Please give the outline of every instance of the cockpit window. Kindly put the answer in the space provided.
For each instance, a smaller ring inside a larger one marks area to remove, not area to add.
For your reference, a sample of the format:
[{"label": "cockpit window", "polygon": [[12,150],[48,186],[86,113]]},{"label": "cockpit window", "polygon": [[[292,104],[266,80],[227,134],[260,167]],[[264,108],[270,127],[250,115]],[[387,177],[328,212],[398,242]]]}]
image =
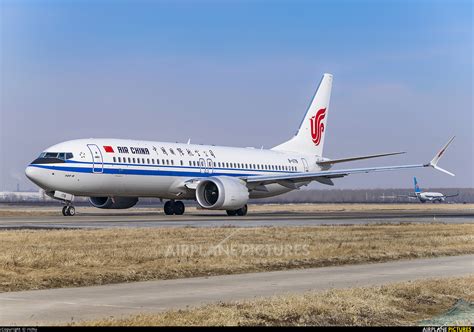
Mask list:
[{"label": "cockpit window", "polygon": [[58,153],[48,152],[43,152],[40,156],[40,158],[58,158]]},{"label": "cockpit window", "polygon": [[64,160],[73,158],[73,154],[71,153],[66,153],[60,152],[62,153],[54,152],[44,152],[40,154],[39,158],[52,158]]}]

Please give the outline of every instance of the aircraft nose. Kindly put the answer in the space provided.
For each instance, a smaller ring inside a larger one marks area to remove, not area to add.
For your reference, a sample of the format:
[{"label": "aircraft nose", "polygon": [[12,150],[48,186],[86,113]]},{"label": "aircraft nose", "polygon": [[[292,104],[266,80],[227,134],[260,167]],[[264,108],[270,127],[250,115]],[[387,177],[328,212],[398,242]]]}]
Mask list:
[{"label": "aircraft nose", "polygon": [[25,170],[25,174],[27,178],[36,184],[38,184],[39,174],[38,169],[34,167],[30,166],[28,166]]},{"label": "aircraft nose", "polygon": [[50,190],[52,185],[50,177],[49,177],[47,171],[46,173],[43,169],[33,166],[29,165],[25,170],[25,174],[28,179],[41,188],[45,190]]},{"label": "aircraft nose", "polygon": [[26,175],[28,179],[32,180],[34,177],[34,171],[32,167],[30,166],[28,166],[25,170],[25,175]]}]

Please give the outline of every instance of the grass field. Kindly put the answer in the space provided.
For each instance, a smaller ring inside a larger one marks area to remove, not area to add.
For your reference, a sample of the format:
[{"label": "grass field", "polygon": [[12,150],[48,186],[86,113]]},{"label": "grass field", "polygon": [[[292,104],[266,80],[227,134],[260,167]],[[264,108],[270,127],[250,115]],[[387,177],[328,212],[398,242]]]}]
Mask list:
[{"label": "grass field", "polygon": [[[364,326],[417,325],[422,319],[429,319],[446,311],[460,298],[469,301],[474,301],[474,276],[465,277],[423,280],[385,285],[384,286],[333,290],[322,292],[309,292],[299,295],[289,295],[246,301],[214,304],[187,310],[179,310],[156,314],[143,314],[120,319],[109,319],[78,323],[78,325],[113,326],[177,326],[202,325],[206,326],[267,325],[287,326],[298,325],[360,325]],[[474,322],[474,316],[469,320],[454,321],[455,324],[470,325]]]},{"label": "grass field", "polygon": [[158,279],[164,279],[314,267],[371,262],[377,262],[409,258],[430,257],[474,253],[474,224],[404,224],[393,225],[239,228],[189,228],[133,229],[69,230],[42,230],[0,231],[0,291],[11,291],[92,285]]}]

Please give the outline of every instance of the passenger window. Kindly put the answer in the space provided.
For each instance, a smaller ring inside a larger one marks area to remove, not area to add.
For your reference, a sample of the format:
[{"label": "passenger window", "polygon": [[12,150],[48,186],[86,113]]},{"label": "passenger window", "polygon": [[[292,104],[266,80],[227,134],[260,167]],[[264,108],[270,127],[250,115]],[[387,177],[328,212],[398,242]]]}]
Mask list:
[{"label": "passenger window", "polygon": [[115,164],[116,160],[116,157],[113,157],[113,161]]},{"label": "passenger window", "polygon": [[166,160],[162,159],[162,165],[165,165],[165,161]]},{"label": "passenger window", "polygon": [[151,159],[147,158],[147,164],[150,164],[150,160]]},{"label": "passenger window", "polygon": [[135,158],[132,158],[133,163],[136,163]]},{"label": "passenger window", "polygon": [[174,160],[171,160],[171,165],[174,165]]}]

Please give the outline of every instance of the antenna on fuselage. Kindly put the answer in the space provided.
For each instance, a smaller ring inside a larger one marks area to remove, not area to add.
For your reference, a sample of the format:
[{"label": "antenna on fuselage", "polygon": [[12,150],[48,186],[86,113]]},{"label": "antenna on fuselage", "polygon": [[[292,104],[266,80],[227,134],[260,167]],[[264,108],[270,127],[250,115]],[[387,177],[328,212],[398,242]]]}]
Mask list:
[{"label": "antenna on fuselage", "polygon": [[188,146],[191,142],[191,138],[189,138],[187,142]]}]

